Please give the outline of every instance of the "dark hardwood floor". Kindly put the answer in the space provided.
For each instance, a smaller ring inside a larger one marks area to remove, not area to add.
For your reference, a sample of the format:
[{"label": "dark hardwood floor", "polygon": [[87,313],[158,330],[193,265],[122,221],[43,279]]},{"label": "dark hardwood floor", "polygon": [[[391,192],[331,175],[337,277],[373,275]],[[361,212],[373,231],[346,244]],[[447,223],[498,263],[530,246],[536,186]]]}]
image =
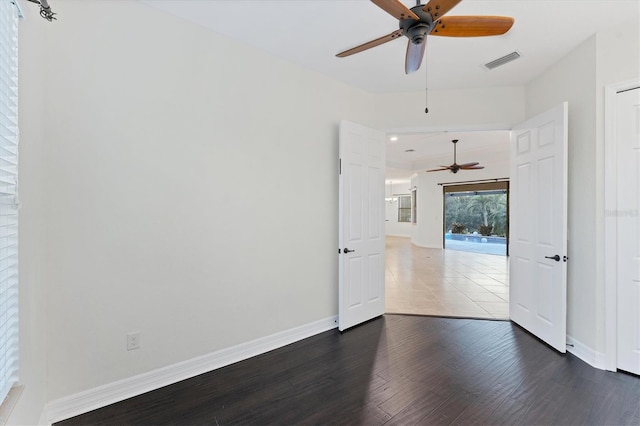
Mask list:
[{"label": "dark hardwood floor", "polygon": [[55,425],[229,425],[240,424],[263,425],[472,425],[517,425],[640,425],[640,379],[633,376],[594,369],[571,354],[560,355],[510,322],[394,315],[387,315],[341,334],[333,330],[245,361],[214,371],[60,422]]}]

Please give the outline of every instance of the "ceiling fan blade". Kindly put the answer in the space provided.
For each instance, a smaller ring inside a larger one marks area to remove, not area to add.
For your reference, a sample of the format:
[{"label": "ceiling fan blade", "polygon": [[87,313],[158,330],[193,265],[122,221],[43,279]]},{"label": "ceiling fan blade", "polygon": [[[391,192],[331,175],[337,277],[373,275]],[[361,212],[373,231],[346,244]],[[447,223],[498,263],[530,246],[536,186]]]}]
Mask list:
[{"label": "ceiling fan blade", "polygon": [[444,168],[434,169],[426,170],[426,172],[430,172],[441,171],[450,170],[450,167],[442,167]]},{"label": "ceiling fan blade", "polygon": [[398,0],[370,0],[375,4],[382,9],[399,20],[410,18],[417,20],[421,20],[417,15]]},{"label": "ceiling fan blade", "polygon": [[514,18],[510,17],[496,16],[452,16],[439,19],[429,35],[453,37],[473,37],[501,35],[507,32],[512,26],[514,22]]},{"label": "ceiling fan blade", "polygon": [[420,44],[416,44],[409,40],[407,47],[405,63],[405,71],[407,75],[419,69],[424,57],[425,50],[426,46],[426,36]]},{"label": "ceiling fan blade", "polygon": [[403,35],[401,30],[397,30],[389,34],[368,42],[337,54],[336,56],[341,58],[349,56],[353,54],[358,53],[385,43],[400,37]]},{"label": "ceiling fan blade", "polygon": [[479,164],[479,162],[470,162],[468,163],[461,164],[458,166],[462,168],[464,167],[468,167],[475,166]]},{"label": "ceiling fan blade", "polygon": [[424,11],[430,13],[434,21],[440,18],[458,4],[462,0],[430,0],[423,8]]},{"label": "ceiling fan blade", "polygon": [[475,170],[484,169],[484,166],[474,166],[462,167],[461,165],[460,169],[465,170]]}]

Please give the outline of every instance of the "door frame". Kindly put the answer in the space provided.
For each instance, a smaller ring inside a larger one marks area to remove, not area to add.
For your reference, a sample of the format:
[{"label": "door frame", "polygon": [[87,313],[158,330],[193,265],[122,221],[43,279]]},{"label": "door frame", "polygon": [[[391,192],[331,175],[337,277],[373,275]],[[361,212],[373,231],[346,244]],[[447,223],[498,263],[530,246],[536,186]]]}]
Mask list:
[{"label": "door frame", "polygon": [[617,207],[617,196],[616,191],[617,185],[615,169],[617,160],[616,119],[616,96],[618,92],[632,89],[640,86],[640,79],[635,79],[605,86],[604,128],[605,134],[603,142],[604,160],[604,209],[602,213],[604,222],[604,281],[605,303],[605,350],[604,369],[611,371],[617,371],[617,272],[616,219],[614,214],[608,214],[608,212],[614,212]]}]

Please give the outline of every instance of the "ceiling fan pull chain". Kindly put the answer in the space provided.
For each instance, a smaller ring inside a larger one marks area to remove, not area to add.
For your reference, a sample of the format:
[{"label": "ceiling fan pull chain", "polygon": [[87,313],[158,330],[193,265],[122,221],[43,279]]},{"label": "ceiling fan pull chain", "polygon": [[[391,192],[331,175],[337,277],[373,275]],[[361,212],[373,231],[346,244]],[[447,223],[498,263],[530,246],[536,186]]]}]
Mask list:
[{"label": "ceiling fan pull chain", "polygon": [[[428,114],[429,110],[428,109],[428,78],[427,63],[427,59],[426,59],[425,60],[425,108],[425,114]],[[426,55],[425,53],[425,59]],[[426,45],[425,48],[426,50]]]},{"label": "ceiling fan pull chain", "polygon": [[429,110],[428,109],[428,89],[425,89],[425,114],[428,114]]}]

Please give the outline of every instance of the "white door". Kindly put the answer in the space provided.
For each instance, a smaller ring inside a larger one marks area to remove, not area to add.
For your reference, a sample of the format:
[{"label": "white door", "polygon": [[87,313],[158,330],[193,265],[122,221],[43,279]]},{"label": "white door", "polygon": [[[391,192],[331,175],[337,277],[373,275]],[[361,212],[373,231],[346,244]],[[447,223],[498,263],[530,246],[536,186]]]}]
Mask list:
[{"label": "white door", "polygon": [[515,127],[511,132],[510,237],[510,319],[517,323],[562,353],[566,352],[566,317],[567,221],[567,104],[566,102]]},{"label": "white door", "polygon": [[640,375],[640,201],[640,89],[634,89],[616,94],[616,139],[617,163],[616,167],[617,195],[616,221],[617,297],[617,368]]},{"label": "white door", "polygon": [[342,331],[383,314],[385,309],[384,266],[385,235],[384,228],[384,186],[385,152],[384,134],[376,130],[343,120],[340,124],[339,141],[340,171],[339,186],[339,330]]}]

